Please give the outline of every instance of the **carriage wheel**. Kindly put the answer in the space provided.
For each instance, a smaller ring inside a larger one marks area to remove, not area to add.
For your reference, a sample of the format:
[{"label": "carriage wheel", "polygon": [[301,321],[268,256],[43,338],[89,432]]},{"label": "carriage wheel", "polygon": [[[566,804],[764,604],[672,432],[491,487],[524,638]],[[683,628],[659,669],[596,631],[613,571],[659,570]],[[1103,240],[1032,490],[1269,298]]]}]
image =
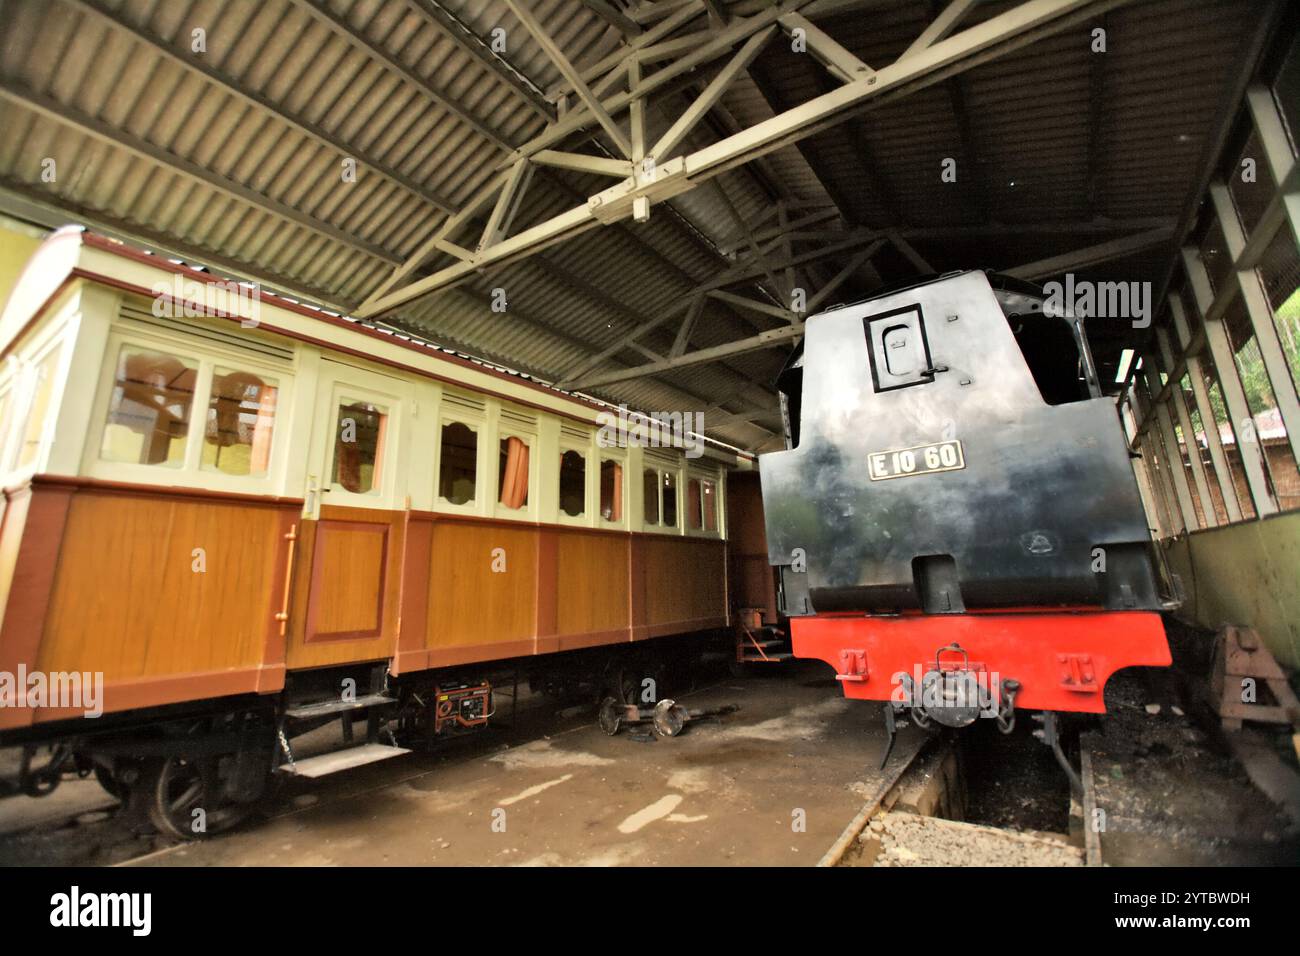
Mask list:
[{"label": "carriage wheel", "polygon": [[[177,756],[151,761],[142,775],[140,784],[145,790],[150,821],[162,833],[181,840],[199,839],[229,830],[244,820],[252,810],[252,804],[235,802],[226,796],[226,781],[234,766],[234,755],[194,758]],[[204,828],[196,830],[196,824],[200,819]]]}]

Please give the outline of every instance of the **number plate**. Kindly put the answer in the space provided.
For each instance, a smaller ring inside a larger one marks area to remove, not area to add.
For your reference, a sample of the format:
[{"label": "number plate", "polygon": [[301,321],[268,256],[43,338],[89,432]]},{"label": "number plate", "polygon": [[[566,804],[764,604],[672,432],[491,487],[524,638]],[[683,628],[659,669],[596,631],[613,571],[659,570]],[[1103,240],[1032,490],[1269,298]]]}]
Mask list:
[{"label": "number plate", "polygon": [[963,449],[960,441],[952,440],[916,446],[904,449],[871,453],[869,457],[869,474],[872,481],[965,469]]}]

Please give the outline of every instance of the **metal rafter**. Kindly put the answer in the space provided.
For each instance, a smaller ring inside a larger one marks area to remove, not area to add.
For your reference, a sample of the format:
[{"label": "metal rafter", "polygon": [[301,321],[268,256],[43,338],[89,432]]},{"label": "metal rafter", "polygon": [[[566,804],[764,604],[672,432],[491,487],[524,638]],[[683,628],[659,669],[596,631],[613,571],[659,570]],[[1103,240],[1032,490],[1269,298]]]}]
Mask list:
[{"label": "metal rafter", "polygon": [[[731,168],[841,122],[848,115],[882,101],[887,93],[898,95],[938,82],[1089,16],[1118,5],[1124,0],[1028,0],[1017,6],[859,79],[716,143],[667,162],[656,162],[654,176],[632,177],[592,197],[585,205],[570,209],[482,251],[472,262],[453,263],[425,278],[389,293],[371,304],[363,315],[377,315],[426,294],[456,285],[484,266],[502,264],[530,255],[537,249],[568,238],[598,225],[628,218],[639,202],[668,200]],[[746,38],[768,24],[762,13],[744,20],[733,20],[722,35],[742,24]],[[692,57],[693,53],[642,82],[637,94]],[[608,118],[619,102],[625,107],[633,95],[620,93],[601,106]],[[519,150],[524,156],[543,148],[536,139]],[[782,14],[793,12],[783,3],[767,12]],[[519,10],[521,0],[509,0]]]}]

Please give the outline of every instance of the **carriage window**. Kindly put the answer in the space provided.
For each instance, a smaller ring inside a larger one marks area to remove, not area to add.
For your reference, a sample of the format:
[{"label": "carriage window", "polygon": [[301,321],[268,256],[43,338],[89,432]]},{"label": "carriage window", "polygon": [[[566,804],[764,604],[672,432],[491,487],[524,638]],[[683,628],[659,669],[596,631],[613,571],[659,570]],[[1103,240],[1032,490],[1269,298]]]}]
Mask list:
[{"label": "carriage window", "polygon": [[477,434],[465,424],[458,422],[450,422],[442,426],[439,478],[439,495],[450,503],[458,505],[467,503],[475,498],[477,451]]},{"label": "carriage window", "polygon": [[62,347],[55,347],[41,361],[36,370],[35,391],[25,429],[23,443],[20,454],[19,467],[24,467],[33,463],[37,456],[45,429],[49,406],[53,393],[55,369]]},{"label": "carriage window", "polygon": [[690,530],[703,530],[702,492],[700,480],[691,477],[688,481],[688,522]]},{"label": "carriage window", "polygon": [[273,429],[279,388],[276,380],[217,366],[214,370],[200,468],[236,476],[265,476],[269,471]]},{"label": "carriage window", "polygon": [[702,492],[702,505],[704,524],[704,530],[716,532],[718,528],[717,515],[717,505],[716,482],[706,480],[701,482]]},{"label": "carriage window", "polygon": [[617,461],[606,459],[601,461],[600,480],[600,514],[603,519],[612,522],[622,522],[622,497],[623,465]]},{"label": "carriage window", "polygon": [[571,517],[581,516],[585,510],[585,493],[586,489],[585,468],[585,459],[579,452],[570,450],[562,454],[560,464],[560,483],[559,500],[561,510]]},{"label": "carriage window", "polygon": [[643,474],[644,508],[644,523],[648,525],[657,525],[659,521],[659,495],[658,472],[653,469],[646,469]]},{"label": "carriage window", "polygon": [[[527,506],[528,500],[529,464],[530,449],[527,443],[518,437],[511,436],[500,441],[499,491],[498,500],[501,505],[511,509],[519,509]],[[468,497],[473,498],[472,486]]]},{"label": "carriage window", "polygon": [[677,508],[676,479],[674,473],[664,471],[662,485],[662,504],[663,526],[676,528],[677,524]]},{"label": "carriage window", "polygon": [[104,461],[134,463],[180,467],[183,462],[198,366],[196,362],[171,355],[127,346],[121,350],[101,443],[100,456]]},{"label": "carriage window", "polygon": [[366,494],[376,490],[380,483],[388,416],[382,408],[368,403],[356,402],[339,405],[333,468],[331,482],[351,493]]}]

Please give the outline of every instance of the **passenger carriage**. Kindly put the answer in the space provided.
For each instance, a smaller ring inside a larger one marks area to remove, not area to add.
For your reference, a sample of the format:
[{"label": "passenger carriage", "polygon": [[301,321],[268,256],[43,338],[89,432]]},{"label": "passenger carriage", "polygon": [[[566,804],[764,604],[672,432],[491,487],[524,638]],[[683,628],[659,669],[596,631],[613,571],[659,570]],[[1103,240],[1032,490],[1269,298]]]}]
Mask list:
[{"label": "passenger carriage", "polygon": [[342,716],[369,716],[367,742],[344,757],[325,755],[325,770],[389,754],[380,730],[389,715],[432,732],[481,725],[491,706],[482,677],[490,665],[518,661],[545,686],[562,686],[575,654],[727,627],[725,474],[750,460],[714,445],[694,459],[675,449],[598,442],[603,406],[416,341],[242,285],[71,227],[50,236],[31,261],[0,316],[0,465],[5,491],[0,546],[0,673],[103,675],[102,717],[89,719],[67,700],[0,706],[0,743],[54,744],[52,760],[25,768],[25,787],[40,793],[71,768],[93,769],[111,790],[143,795],[157,825],[188,836],[187,782],[201,781],[201,804],[228,823],[261,792],[271,765],[311,774],[312,760],[294,759],[293,733]]}]

